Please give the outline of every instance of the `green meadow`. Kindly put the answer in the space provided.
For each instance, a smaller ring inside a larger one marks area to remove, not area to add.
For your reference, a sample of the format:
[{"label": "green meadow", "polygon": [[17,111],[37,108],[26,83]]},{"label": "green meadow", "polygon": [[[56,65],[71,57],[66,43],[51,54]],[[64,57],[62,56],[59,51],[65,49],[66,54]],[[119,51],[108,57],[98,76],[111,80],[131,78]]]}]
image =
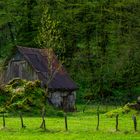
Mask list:
[{"label": "green meadow", "polygon": [[77,112],[73,113],[69,113],[67,114],[68,120],[68,131],[65,130],[65,124],[64,117],[54,116],[56,117],[50,116],[46,117],[46,124],[47,130],[45,131],[39,127],[41,123],[41,117],[24,117],[24,123],[26,126],[26,128],[21,128],[20,120],[19,116],[15,117],[8,115],[6,118],[6,126],[4,129],[2,126],[2,116],[0,119],[1,128],[0,131],[0,140],[103,140],[139,140],[140,138],[140,118],[138,115],[137,118],[137,130],[135,133],[134,129],[134,125],[132,119],[132,115],[130,114],[120,115],[119,118],[119,126],[118,124],[119,131],[115,131],[115,117],[110,118],[105,115],[105,108],[102,108],[100,115],[100,123],[98,132],[96,129],[97,123],[96,107],[95,109],[93,106],[88,106],[83,114],[81,105]]}]

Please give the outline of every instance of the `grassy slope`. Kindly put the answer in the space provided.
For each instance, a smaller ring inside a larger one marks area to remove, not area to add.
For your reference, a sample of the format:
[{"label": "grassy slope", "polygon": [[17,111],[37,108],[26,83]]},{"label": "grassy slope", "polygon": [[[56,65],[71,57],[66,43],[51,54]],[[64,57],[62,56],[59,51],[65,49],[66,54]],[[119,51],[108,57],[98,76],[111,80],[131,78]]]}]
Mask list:
[{"label": "grassy slope", "polygon": [[[0,140],[103,140],[101,139],[108,140],[139,140],[140,138],[140,130],[139,125],[140,120],[138,120],[138,132],[134,132],[133,127],[133,123],[131,119],[131,115],[120,116],[119,121],[119,127],[120,131],[116,132],[115,131],[115,118],[108,118],[104,115],[103,114],[101,115],[100,130],[96,132],[96,125],[97,121],[96,117],[95,110],[91,108],[88,108],[85,113],[79,112],[73,114],[69,114],[68,121],[68,125],[69,131],[67,132],[65,131],[64,126],[64,121],[63,117],[50,117],[46,118],[47,127],[48,131],[44,132],[43,130],[39,129],[40,121],[41,123],[41,118],[37,117],[26,117],[25,116],[24,121],[28,128],[24,129],[20,129],[20,119],[16,117],[11,118],[11,117],[6,118],[6,128],[0,130]],[[2,117],[0,120],[0,124],[2,124]]]}]

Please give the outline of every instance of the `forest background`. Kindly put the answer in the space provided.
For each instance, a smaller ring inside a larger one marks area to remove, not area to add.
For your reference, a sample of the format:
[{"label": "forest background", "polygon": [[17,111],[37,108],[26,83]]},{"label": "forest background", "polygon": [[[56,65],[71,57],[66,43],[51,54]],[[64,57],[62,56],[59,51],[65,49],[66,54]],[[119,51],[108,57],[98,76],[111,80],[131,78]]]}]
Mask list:
[{"label": "forest background", "polygon": [[0,0],[0,62],[1,68],[5,66],[6,62],[11,56],[17,45],[20,46],[40,48],[49,47],[53,48],[58,57],[62,62],[73,79],[77,84],[79,88],[77,92],[77,102],[82,103],[84,99],[91,100],[113,103],[125,103],[134,100],[140,93],[140,35],[139,37],[140,29],[140,0],[13,0],[15,1],[7,0]]}]

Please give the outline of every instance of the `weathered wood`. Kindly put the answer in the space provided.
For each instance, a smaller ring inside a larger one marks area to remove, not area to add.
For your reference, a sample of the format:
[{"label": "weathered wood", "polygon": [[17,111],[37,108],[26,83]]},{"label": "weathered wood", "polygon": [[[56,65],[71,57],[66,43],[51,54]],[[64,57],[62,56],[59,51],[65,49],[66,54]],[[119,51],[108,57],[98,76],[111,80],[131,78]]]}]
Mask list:
[{"label": "weathered wood", "polygon": [[99,130],[100,119],[100,115],[98,111],[97,114],[97,125],[96,130]]},{"label": "weathered wood", "polygon": [[6,124],[5,123],[5,114],[3,112],[3,126],[4,128]]},{"label": "weathered wood", "polygon": [[32,68],[26,60],[19,55],[18,58],[14,58],[10,61],[7,69],[6,80],[7,82],[12,79],[16,77],[18,77],[22,79],[31,80],[37,80],[39,79],[38,76],[37,72]]},{"label": "weathered wood", "polygon": [[64,113],[65,125],[65,130],[68,131],[68,127],[67,120],[67,115],[68,114]]},{"label": "weathered wood", "polygon": [[134,125],[134,130],[136,133],[137,129],[137,121],[136,116],[133,115],[132,118]]},{"label": "weathered wood", "polygon": [[116,117],[116,131],[120,130],[118,128],[118,123],[119,125],[118,120],[119,114],[117,114]]},{"label": "weathered wood", "polygon": [[20,114],[21,126],[23,128],[27,127],[24,125],[22,113],[18,113]]},{"label": "weathered wood", "polygon": [[100,102],[97,107],[97,123],[96,130],[99,130],[100,118],[99,110],[100,108]]},{"label": "weathered wood", "polygon": [[44,118],[43,120],[43,127],[45,131],[46,129],[46,123]]}]

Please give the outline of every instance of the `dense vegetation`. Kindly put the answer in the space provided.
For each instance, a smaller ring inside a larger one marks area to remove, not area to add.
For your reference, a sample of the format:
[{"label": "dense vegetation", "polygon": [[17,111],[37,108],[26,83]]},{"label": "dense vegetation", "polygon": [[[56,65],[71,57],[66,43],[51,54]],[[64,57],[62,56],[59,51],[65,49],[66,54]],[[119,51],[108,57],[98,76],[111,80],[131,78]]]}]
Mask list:
[{"label": "dense vegetation", "polygon": [[83,98],[90,99],[100,99],[106,98],[106,101],[117,101],[127,102],[140,94],[140,43],[139,39],[140,27],[140,20],[139,16],[140,10],[140,0],[65,0],[17,0],[13,1],[9,0],[0,0],[0,58],[2,63],[9,56],[10,56],[13,49],[17,45],[32,47],[52,47],[58,56],[64,63],[72,77],[77,82],[79,89],[77,96],[79,103]]},{"label": "dense vegetation", "polygon": [[[6,85],[5,86],[0,88],[1,92],[0,93],[0,112],[10,112],[14,113],[25,112],[27,113],[28,112],[33,114],[34,113],[38,114],[41,113],[42,107],[43,109],[44,101],[45,92],[41,87],[41,85],[39,81],[34,81],[34,82],[18,79],[14,79],[11,81]],[[38,112],[40,113],[37,113]]]}]

